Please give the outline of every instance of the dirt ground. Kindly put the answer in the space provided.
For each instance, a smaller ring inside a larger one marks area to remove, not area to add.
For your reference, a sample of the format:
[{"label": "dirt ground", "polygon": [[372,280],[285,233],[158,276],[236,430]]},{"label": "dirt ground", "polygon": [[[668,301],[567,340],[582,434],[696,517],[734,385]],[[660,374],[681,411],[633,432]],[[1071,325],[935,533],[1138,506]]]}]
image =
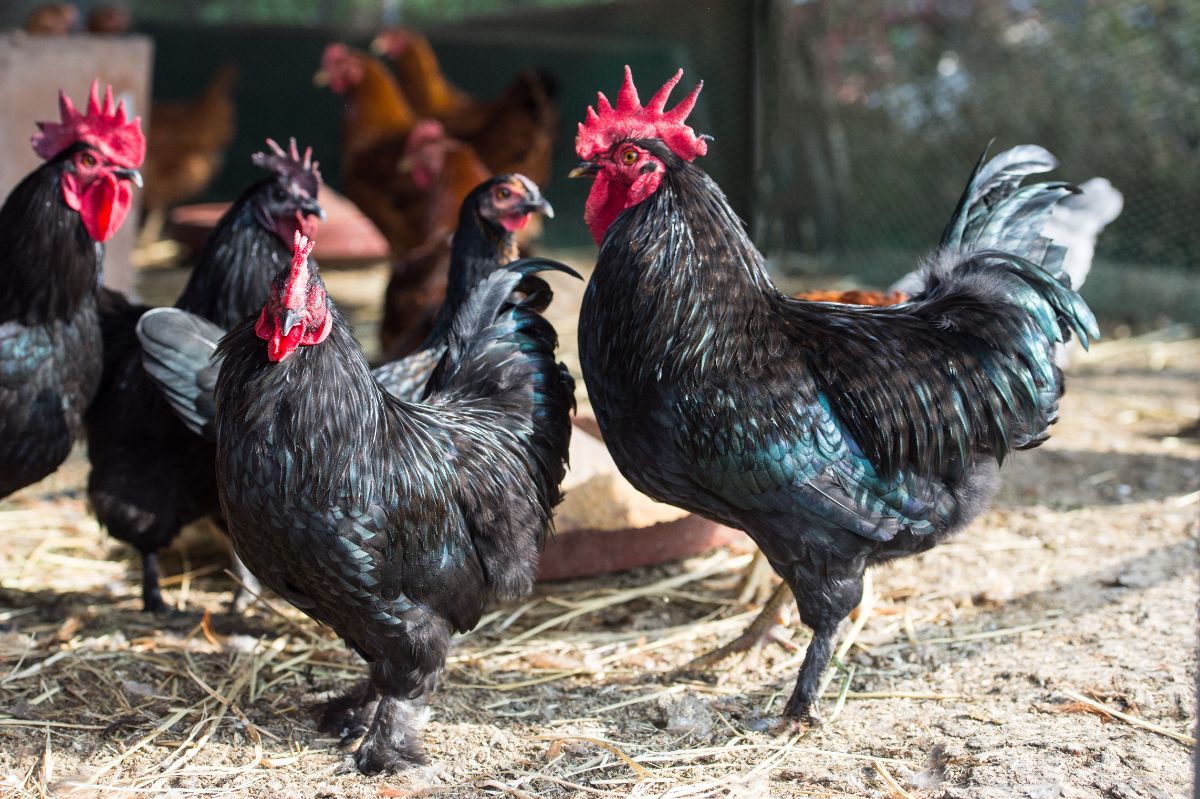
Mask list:
[{"label": "dirt ground", "polygon": [[[625,574],[542,585],[527,602],[499,609],[456,644],[425,733],[432,766],[374,779],[358,776],[335,741],[315,733],[311,705],[361,675],[361,664],[329,632],[272,598],[240,618],[225,611],[231,585],[221,558],[200,534],[166,560],[168,598],[181,612],[164,623],[142,616],[131,550],[105,537],[88,514],[82,487],[87,464],[79,452],[56,476],[0,503],[0,796],[493,797],[1027,797],[1183,798],[1191,793],[1189,736],[1195,735],[1196,521],[1200,504],[1200,340],[1158,335],[1103,343],[1075,361],[1056,434],[1045,447],[1013,456],[997,506],[962,536],[924,555],[874,571],[872,595],[856,615],[851,646],[825,697],[827,723],[802,735],[777,737],[758,730],[789,694],[808,634],[793,618],[778,643],[711,673],[680,671],[690,659],[736,636],[756,609],[736,601],[749,550],[734,548]],[[331,289],[350,306],[377,291],[371,277],[330,274]],[[567,333],[578,289],[560,294],[560,330]]]}]

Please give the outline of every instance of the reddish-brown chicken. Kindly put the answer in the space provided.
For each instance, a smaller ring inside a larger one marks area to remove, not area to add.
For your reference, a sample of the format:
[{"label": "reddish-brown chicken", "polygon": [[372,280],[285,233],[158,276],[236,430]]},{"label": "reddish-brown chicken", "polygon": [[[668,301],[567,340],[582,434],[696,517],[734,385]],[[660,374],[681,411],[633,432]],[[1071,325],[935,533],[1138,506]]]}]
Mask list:
[{"label": "reddish-brown chicken", "polygon": [[419,33],[405,28],[390,28],[379,34],[370,46],[373,53],[390,58],[400,80],[401,88],[416,112],[423,117],[433,118],[451,125],[452,129],[464,128],[473,132],[482,126],[486,110],[484,104],[451,83],[442,72],[436,55],[429,41]]},{"label": "reddish-brown chicken", "polygon": [[227,149],[233,138],[236,125],[236,111],[233,94],[237,70],[229,64],[217,69],[200,98],[185,100],[157,101],[152,105],[149,124],[147,154],[143,172],[145,183],[144,202],[147,213],[144,236],[155,239],[161,230],[166,211],[172,207],[197,196],[208,187],[222,166]]},{"label": "reddish-brown chicken", "polygon": [[394,255],[401,256],[425,242],[425,223],[428,192],[414,182],[404,163],[408,136],[418,118],[386,66],[363,52],[335,43],[326,48],[319,71],[314,76],[314,84],[325,85],[346,99],[342,123],[342,175],[345,194],[383,233]]},{"label": "reddish-brown chicken", "polygon": [[418,119],[410,103],[389,71],[381,62],[365,53],[338,43],[327,45],[322,57],[320,69],[314,76],[314,84],[327,87],[345,98],[346,104],[342,122],[342,147],[343,167],[348,159],[389,139],[406,136]]},{"label": "reddish-brown chicken", "polygon": [[559,114],[555,101],[556,87],[549,76],[533,70],[524,70],[515,77],[501,97],[491,101],[480,101],[454,86],[443,74],[432,46],[421,34],[406,28],[392,28],[378,35],[372,45],[374,51],[389,56],[396,70],[400,87],[418,114],[441,120],[451,135],[472,146],[492,173],[519,172],[544,186],[550,178],[552,153],[559,123]]},{"label": "reddish-brown chicken", "polygon": [[[380,332],[381,347],[385,359],[391,360],[410,353],[423,341],[432,329],[434,319],[445,298],[450,257],[450,240],[458,224],[460,207],[469,193],[491,175],[470,147],[448,136],[440,123],[425,119],[414,127],[407,140],[402,166],[416,186],[425,193],[424,212],[421,228],[422,244],[396,256],[385,296]],[[516,257],[514,251],[503,263]]]}]

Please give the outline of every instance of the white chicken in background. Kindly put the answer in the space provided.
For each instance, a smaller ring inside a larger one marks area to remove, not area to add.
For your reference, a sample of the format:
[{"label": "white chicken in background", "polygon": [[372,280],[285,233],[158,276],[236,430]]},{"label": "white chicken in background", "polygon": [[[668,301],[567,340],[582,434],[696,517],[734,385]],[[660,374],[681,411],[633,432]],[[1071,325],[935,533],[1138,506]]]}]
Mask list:
[{"label": "white chicken in background", "polygon": [[1067,248],[1067,253],[1063,267],[1071,278],[1072,288],[1077,290],[1084,283],[1091,267],[1097,238],[1104,228],[1118,217],[1123,209],[1123,195],[1106,178],[1096,177],[1080,184],[1081,193],[1064,198],[1055,208],[1043,232],[1046,237]]},{"label": "white chicken in background", "polygon": [[[1117,218],[1123,210],[1124,196],[1106,178],[1094,177],[1078,185],[1080,192],[1058,202],[1043,230],[1043,235],[1067,249],[1067,254],[1063,264],[1064,271],[1070,276],[1072,289],[1077,290],[1083,285],[1091,268],[1095,251],[1096,240],[1105,227]],[[910,296],[917,294],[924,287],[924,274],[920,271],[914,271],[892,285],[888,291],[902,292]],[[1070,352],[1077,344],[1066,347],[1058,345],[1055,360],[1062,369],[1070,364]]]}]

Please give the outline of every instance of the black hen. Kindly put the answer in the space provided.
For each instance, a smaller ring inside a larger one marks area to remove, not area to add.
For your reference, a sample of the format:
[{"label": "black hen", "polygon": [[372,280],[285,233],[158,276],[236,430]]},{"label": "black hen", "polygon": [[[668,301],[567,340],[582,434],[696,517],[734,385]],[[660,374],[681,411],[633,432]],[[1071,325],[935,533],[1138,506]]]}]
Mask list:
[{"label": "black hen", "polygon": [[585,162],[574,172],[596,177],[585,215],[602,248],[583,303],[579,326],[580,360],[602,434],[623,474],[639,489],[658,499],[747,531],[795,595],[802,620],[815,631],[784,715],[810,721],[839,625],[860,600],[864,570],[871,564],[928,549],[979,516],[997,489],[997,466],[1010,451],[1042,443],[1057,412],[1063,377],[1053,362],[1053,345],[1074,333],[1096,337],[1095,320],[1060,272],[1064,252],[1039,235],[1049,211],[1072,190],[1062,183],[1019,186],[1024,176],[1054,167],[1053,158],[1039,147],[1017,147],[978,167],[929,267],[927,289],[906,304],[876,308],[797,301],[779,293],[719,187],[691,162],[708,144],[683,123],[697,93],[669,112],[663,106],[677,75],[643,109],[629,74],[614,109],[603,99],[581,127],[576,149]]},{"label": "black hen", "polygon": [[[106,291],[101,296],[100,312],[104,346],[104,374],[100,389],[85,419],[91,468],[87,494],[97,518],[113,537],[132,545],[141,553],[143,607],[148,612],[166,611],[161,594],[156,552],[171,543],[183,526],[208,516],[219,522],[220,509],[215,476],[213,445],[186,428],[144,373],[135,327],[147,307],[130,303],[117,293]],[[248,188],[222,218],[205,247],[176,306],[224,327],[231,327],[257,311],[267,297],[272,277],[290,262],[293,231],[311,229],[311,218],[324,216],[316,200],[321,178],[308,153],[301,159],[293,140],[290,154],[270,141],[272,154],[256,153],[253,161],[273,174]],[[243,584],[251,578],[234,562]]]},{"label": "black hen", "polygon": [[519,261],[484,279],[461,307],[424,403],[408,403],[387,393],[373,377],[347,323],[327,297],[320,276],[306,262],[307,246],[299,239],[293,267],[278,277],[259,319],[240,324],[221,343],[215,364],[209,360],[210,346],[221,331],[179,311],[161,310],[144,315],[139,330],[150,366],[189,419],[206,415],[188,399],[217,367],[216,411],[219,491],[235,547],[250,569],[267,585],[316,620],[329,625],[371,665],[369,681],[326,709],[324,729],[352,738],[367,732],[355,756],[361,772],[374,773],[424,761],[417,723],[455,631],[471,630],[490,601],[521,596],[532,588],[539,549],[550,527],[568,452],[573,381],[554,357],[556,333],[540,314],[550,299],[549,287],[533,272],[566,267],[536,258]]},{"label": "black hen", "polygon": [[451,249],[445,299],[434,318],[432,330],[416,351],[405,357],[385,364],[374,371],[376,377],[390,393],[403,399],[419,400],[430,376],[446,350],[452,324],[471,291],[480,281],[517,257],[516,231],[524,227],[533,213],[541,213],[552,219],[553,210],[534,182],[517,173],[493,177],[474,188],[462,203]]},{"label": "black hen", "polygon": [[145,146],[138,120],[127,121],[122,107],[113,105],[110,88],[102,106],[94,83],[88,113],[79,114],[65,95],[60,95],[62,123],[41,123],[33,148],[48,162],[20,181],[0,208],[1,263],[0,268],[0,498],[49,475],[64,461],[81,430],[83,415],[100,382],[102,357],[97,292],[103,257],[103,241],[116,232],[128,212],[131,196],[129,182],[141,182],[135,167],[141,163]]}]

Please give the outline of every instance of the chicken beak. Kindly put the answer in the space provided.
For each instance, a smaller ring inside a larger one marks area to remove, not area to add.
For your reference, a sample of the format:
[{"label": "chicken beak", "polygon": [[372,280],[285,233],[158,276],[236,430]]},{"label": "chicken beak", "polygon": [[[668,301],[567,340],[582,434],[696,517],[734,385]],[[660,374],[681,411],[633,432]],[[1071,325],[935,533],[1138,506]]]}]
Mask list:
[{"label": "chicken beak", "polygon": [[328,72],[322,69],[314,73],[312,80],[315,87],[324,87],[330,85],[331,81]]},{"label": "chicken beak", "polygon": [[322,206],[315,201],[310,200],[300,203],[300,211],[307,216],[316,216],[320,222],[327,222],[327,215]]},{"label": "chicken beak", "polygon": [[525,211],[541,213],[548,219],[554,219],[554,211],[552,206],[544,197],[538,196],[539,197],[529,199],[525,206]]},{"label": "chicken beak", "polygon": [[140,172],[136,169],[122,168],[112,170],[112,174],[121,179],[131,181],[139,188],[143,188],[143,180]]},{"label": "chicken beak", "polygon": [[282,320],[281,333],[284,337],[288,336],[292,329],[301,322],[302,312],[297,310],[287,309]]},{"label": "chicken beak", "polygon": [[600,167],[596,162],[588,161],[584,161],[580,163],[568,173],[568,178],[576,178],[593,176],[599,171]]},{"label": "chicken beak", "polygon": [[369,45],[369,50],[373,55],[383,57],[387,52],[387,47],[383,37],[378,35]]}]

